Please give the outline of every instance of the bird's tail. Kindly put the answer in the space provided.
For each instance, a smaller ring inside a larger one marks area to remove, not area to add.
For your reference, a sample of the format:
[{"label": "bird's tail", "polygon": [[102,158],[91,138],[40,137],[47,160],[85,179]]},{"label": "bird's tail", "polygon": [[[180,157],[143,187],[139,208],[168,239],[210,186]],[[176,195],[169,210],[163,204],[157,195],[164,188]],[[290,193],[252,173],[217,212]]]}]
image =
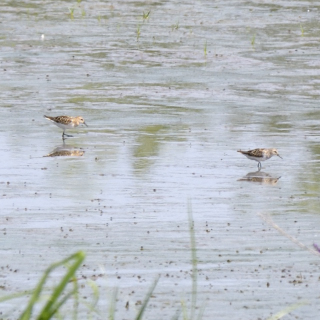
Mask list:
[{"label": "bird's tail", "polygon": [[48,116],[44,115],[44,119],[45,118],[49,120],[53,120],[53,117]]}]

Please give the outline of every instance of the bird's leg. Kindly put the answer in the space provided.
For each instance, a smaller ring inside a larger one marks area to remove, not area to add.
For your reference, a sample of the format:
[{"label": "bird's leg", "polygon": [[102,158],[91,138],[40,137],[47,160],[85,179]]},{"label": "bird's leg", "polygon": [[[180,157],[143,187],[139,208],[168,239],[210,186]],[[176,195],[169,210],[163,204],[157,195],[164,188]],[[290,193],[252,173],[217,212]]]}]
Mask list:
[{"label": "bird's leg", "polygon": [[64,130],[62,135],[63,141],[65,139],[64,136],[69,137],[74,137],[71,135],[69,135],[65,133],[65,130]]},{"label": "bird's leg", "polygon": [[258,162],[258,169],[260,172],[261,168],[261,164],[262,163]]}]

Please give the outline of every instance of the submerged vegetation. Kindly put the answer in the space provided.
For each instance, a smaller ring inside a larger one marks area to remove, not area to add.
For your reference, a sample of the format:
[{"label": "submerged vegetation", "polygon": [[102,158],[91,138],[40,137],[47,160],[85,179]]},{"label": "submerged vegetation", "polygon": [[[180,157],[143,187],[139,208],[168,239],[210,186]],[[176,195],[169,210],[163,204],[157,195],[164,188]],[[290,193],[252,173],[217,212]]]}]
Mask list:
[{"label": "submerged vegetation", "polygon": [[304,29],[301,23],[300,24],[300,29],[302,38],[304,35]]},{"label": "submerged vegetation", "polygon": [[69,8],[69,15],[71,20],[75,19],[74,18],[74,12],[75,8]]},{"label": "submerged vegetation", "polygon": [[171,27],[172,31],[180,29],[179,28],[179,22],[176,23],[171,25]]},{"label": "submerged vegetation", "polygon": [[254,49],[255,45],[256,34],[254,34],[251,39],[251,45]]},{"label": "submerged vegetation", "polygon": [[137,41],[139,41],[141,30],[140,26],[138,23],[136,33]]},{"label": "submerged vegetation", "polygon": [[150,13],[152,11],[149,11],[145,13],[144,11],[142,16],[143,18],[143,22],[144,22],[149,19]]}]

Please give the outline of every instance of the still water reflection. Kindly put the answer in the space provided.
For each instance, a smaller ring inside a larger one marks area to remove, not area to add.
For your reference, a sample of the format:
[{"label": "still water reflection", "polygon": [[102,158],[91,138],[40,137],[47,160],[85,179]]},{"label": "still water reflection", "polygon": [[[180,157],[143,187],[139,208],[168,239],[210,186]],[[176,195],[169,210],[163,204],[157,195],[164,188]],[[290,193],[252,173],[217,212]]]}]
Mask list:
[{"label": "still water reflection", "polygon": [[49,157],[68,156],[83,156],[85,152],[84,150],[81,150],[81,148],[77,148],[73,146],[63,143],[63,145],[59,146],[58,146],[52,151],[48,154],[43,157]]},{"label": "still water reflection", "polygon": [[281,177],[272,177],[272,175],[268,173],[260,171],[252,172],[250,172],[246,174],[247,175],[237,181],[246,181],[259,183],[267,185],[275,185]]}]

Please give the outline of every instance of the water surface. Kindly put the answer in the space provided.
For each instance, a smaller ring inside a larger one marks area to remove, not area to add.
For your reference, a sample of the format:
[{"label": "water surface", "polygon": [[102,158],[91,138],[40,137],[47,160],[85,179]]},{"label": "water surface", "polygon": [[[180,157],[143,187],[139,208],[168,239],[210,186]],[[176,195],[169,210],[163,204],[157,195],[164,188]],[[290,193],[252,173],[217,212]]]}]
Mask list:
[{"label": "water surface", "polygon": [[[172,318],[181,307],[181,299],[191,308],[192,274],[190,237],[188,219],[188,200],[192,205],[198,262],[198,308],[205,304],[203,319],[265,319],[291,305],[304,301],[309,303],[291,312],[296,319],[315,319],[318,314],[319,256],[311,251],[315,242],[319,244],[319,160],[318,99],[319,95],[318,26],[319,5],[312,1],[264,1],[196,2],[186,1],[160,2],[125,1],[120,3],[52,1],[3,1],[0,6],[2,16],[0,40],[1,156],[1,244],[0,259],[2,296],[32,288],[48,265],[79,250],[87,252],[86,261],[79,271],[83,299],[89,301],[92,294],[88,280],[93,280],[100,289],[99,314],[91,314],[96,319],[105,318],[114,286],[119,288],[116,315],[118,319],[132,319],[155,278],[161,276],[145,315],[146,319]],[[83,116],[89,126],[72,131],[74,137],[62,142],[61,130],[43,118],[43,114]],[[259,147],[277,148],[283,159],[275,157],[262,164],[262,170],[257,173],[257,165],[235,151]],[[3,305],[4,311],[15,317],[23,308],[13,301]],[[84,319],[89,311],[82,302],[80,309]],[[144,20],[142,15],[150,11],[149,18]]]}]

